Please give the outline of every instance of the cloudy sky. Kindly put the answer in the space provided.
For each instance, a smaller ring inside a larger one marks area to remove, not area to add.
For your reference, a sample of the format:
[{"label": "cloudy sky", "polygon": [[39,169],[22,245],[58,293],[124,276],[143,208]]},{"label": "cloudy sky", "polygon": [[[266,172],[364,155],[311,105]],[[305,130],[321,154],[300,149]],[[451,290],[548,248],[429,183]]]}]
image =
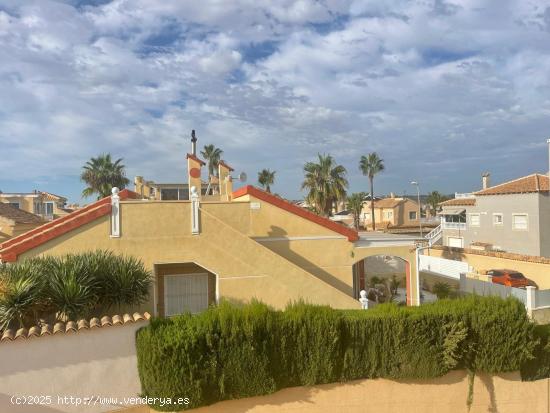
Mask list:
[{"label": "cloudy sky", "polygon": [[302,165],[320,153],[330,153],[347,168],[352,191],[367,190],[367,181],[358,171],[358,157],[377,150],[388,168],[376,181],[379,192],[414,193],[409,180],[419,180],[423,191],[437,190],[448,193],[478,189],[482,171],[491,171],[493,183],[548,169],[546,138],[550,137],[550,5],[547,0],[422,0],[418,1],[298,0],[212,0],[190,1],[127,0],[99,1],[0,0],[0,191],[29,191],[36,188],[66,195],[78,203],[83,187],[78,178],[81,166],[90,157],[106,151],[123,158],[130,178],[138,174],[157,181],[182,182],[186,179],[185,153],[189,150],[189,131],[196,128],[200,146],[211,142],[224,150],[224,158],[238,171],[246,171],[254,184],[259,169],[267,167],[278,171],[274,191],[291,198],[301,197]]}]

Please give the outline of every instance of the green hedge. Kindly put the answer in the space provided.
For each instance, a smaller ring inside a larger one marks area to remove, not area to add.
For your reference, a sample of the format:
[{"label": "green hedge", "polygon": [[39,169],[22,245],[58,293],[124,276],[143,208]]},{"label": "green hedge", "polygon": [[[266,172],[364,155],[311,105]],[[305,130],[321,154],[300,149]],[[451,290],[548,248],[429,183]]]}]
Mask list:
[{"label": "green hedge", "polygon": [[518,300],[476,296],[455,300],[445,300],[419,307],[398,307],[389,303],[368,311],[358,310],[339,311],[326,307],[300,303],[289,306],[285,311],[275,311],[258,302],[239,307],[224,303],[199,315],[184,315],[168,319],[157,319],[137,333],[138,364],[143,396],[170,398],[185,397],[190,399],[190,405],[172,406],[153,406],[160,410],[173,410],[203,406],[222,400],[269,394],[281,388],[377,377],[421,379],[438,377],[455,368],[465,368],[479,372],[496,373],[517,370],[530,359],[536,345],[533,324],[529,322],[522,304]]},{"label": "green hedge", "polygon": [[526,381],[531,381],[550,377],[550,325],[537,325],[534,332],[537,343],[533,353],[534,357],[522,365],[521,372],[522,379]]}]

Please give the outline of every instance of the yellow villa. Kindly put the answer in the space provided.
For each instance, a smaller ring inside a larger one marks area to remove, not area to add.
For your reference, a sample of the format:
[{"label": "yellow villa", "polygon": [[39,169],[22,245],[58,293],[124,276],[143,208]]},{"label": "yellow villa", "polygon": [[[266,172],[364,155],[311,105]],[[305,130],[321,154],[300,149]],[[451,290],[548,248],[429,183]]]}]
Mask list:
[{"label": "yellow villa", "polygon": [[135,191],[113,189],[113,195],[0,244],[0,259],[5,262],[13,262],[34,256],[53,255],[87,251],[91,249],[105,249],[138,257],[154,273],[154,286],[150,300],[142,309],[159,316],[168,316],[186,311],[198,312],[221,299],[244,303],[255,297],[276,308],[283,308],[289,301],[301,299],[338,308],[358,308],[359,291],[365,287],[365,258],[376,256],[392,256],[404,263],[408,305],[417,305],[420,301],[414,240],[407,238],[376,233],[361,235],[356,231],[314,214],[251,185],[233,190],[232,168],[222,161],[219,165],[215,191],[195,190],[205,185],[201,179],[204,162],[198,158],[194,149],[187,155],[189,199],[164,200],[150,195],[142,177],[137,177]]},{"label": "yellow villa", "polygon": [[6,203],[16,208],[39,216],[46,220],[52,220],[66,215],[73,211],[65,207],[67,200],[65,197],[42,191],[34,190],[33,192],[23,193],[4,193],[0,191],[0,203]]}]

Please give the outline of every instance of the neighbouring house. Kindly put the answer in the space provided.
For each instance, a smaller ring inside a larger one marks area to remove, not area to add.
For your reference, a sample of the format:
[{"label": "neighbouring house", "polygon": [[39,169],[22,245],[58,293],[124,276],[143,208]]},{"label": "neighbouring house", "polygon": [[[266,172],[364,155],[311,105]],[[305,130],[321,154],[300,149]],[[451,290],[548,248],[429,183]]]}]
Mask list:
[{"label": "neighbouring house", "polygon": [[15,237],[33,229],[43,224],[44,224],[44,219],[38,215],[30,213],[6,203],[0,203],[0,243],[10,238]]},{"label": "neighbouring house", "polygon": [[[36,256],[75,253],[98,249],[105,249],[139,258],[154,275],[154,287],[150,294],[150,300],[137,310],[161,316],[168,316],[186,311],[197,312],[222,299],[238,302],[245,302],[257,298],[276,308],[283,308],[288,302],[301,299],[338,308],[358,308],[359,291],[365,286],[365,275],[369,270],[366,258],[372,256],[394,256],[403,261],[403,276],[407,302],[414,305],[420,302],[414,245],[414,239],[384,234],[384,238],[365,235],[299,207],[283,199],[251,186],[245,186],[233,191],[232,168],[222,162],[218,167],[218,184],[216,190],[207,195],[195,189],[204,187],[201,177],[205,164],[193,151],[187,155],[188,186],[173,188],[178,190],[177,199],[164,199],[159,185],[161,196],[152,196],[143,185],[141,177],[136,178],[136,191],[113,189],[113,196],[104,198],[63,217],[0,244],[0,259],[5,262],[15,262]],[[184,199],[185,188],[189,188],[188,199]]]},{"label": "neighbouring house", "polygon": [[40,216],[46,220],[52,220],[66,215],[72,211],[72,209],[66,208],[67,198],[58,195],[43,191],[34,190],[33,192],[23,193],[6,193],[0,192],[0,203],[6,203],[21,210]]},{"label": "neighbouring house", "polygon": [[486,172],[482,178],[482,189],[476,192],[464,194],[456,194],[455,198],[441,203],[442,210],[439,214],[441,218],[442,242],[444,246],[482,250],[496,250],[538,256],[550,257],[550,208],[549,179],[548,175],[535,173],[490,187],[490,175]]},{"label": "neighbouring house", "polygon": [[[405,197],[397,197],[392,194],[388,197],[374,201],[374,207],[375,221],[377,228],[392,228],[396,229],[401,228],[419,228],[419,207],[417,202]],[[372,227],[371,206],[371,201],[366,201],[361,214],[361,224],[366,228]],[[430,220],[425,217],[425,207],[422,210],[422,218],[424,224],[429,226]]]}]

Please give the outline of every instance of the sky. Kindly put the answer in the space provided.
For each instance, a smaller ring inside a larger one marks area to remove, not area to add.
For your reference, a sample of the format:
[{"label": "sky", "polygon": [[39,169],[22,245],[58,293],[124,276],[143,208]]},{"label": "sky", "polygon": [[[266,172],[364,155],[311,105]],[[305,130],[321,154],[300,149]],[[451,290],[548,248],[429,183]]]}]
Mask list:
[{"label": "sky", "polygon": [[383,158],[387,169],[375,179],[376,193],[416,193],[409,181],[418,180],[422,192],[468,192],[481,188],[481,172],[491,171],[493,184],[532,173],[549,171],[546,139],[550,137],[550,3],[546,0],[402,0],[372,1],[346,0],[225,0],[178,1],[138,0],[52,1],[0,0],[0,190],[5,192],[43,190],[68,196],[72,202],[90,202],[81,198],[80,170],[89,158],[105,152],[124,159],[129,179],[137,175],[159,182],[185,182],[187,178],[185,154],[190,150],[190,130],[196,129],[199,148],[210,143],[224,150],[223,158],[238,172],[247,172],[249,184],[257,184],[257,172],[265,167],[276,171],[275,192],[292,199],[302,198],[303,163],[314,160],[318,153],[329,154],[348,169],[349,192],[368,191],[368,181],[358,170],[359,157],[375,151]]}]

